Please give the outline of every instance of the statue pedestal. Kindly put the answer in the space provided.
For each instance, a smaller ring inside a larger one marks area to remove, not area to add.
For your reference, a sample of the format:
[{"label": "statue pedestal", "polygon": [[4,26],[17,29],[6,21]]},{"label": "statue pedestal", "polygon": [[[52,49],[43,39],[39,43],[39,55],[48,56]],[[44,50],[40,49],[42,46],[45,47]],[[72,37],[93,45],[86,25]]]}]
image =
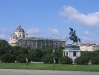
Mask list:
[{"label": "statue pedestal", "polygon": [[66,45],[65,49],[63,51],[63,56],[67,56],[71,58],[72,58],[73,62],[74,65],[74,61],[76,58],[81,56],[81,51],[79,46],[77,45],[72,44],[74,45],[70,44],[67,44],[69,45]]}]

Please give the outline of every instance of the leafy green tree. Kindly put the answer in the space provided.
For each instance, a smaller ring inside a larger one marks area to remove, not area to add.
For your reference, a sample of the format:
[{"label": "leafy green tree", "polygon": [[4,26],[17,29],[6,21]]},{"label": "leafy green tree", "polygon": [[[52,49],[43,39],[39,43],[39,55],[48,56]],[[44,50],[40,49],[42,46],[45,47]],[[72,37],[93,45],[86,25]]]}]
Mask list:
[{"label": "leafy green tree", "polygon": [[1,61],[4,62],[8,62],[6,63],[13,62],[15,61],[15,59],[14,55],[10,54],[5,54],[1,56]]},{"label": "leafy green tree", "polygon": [[90,51],[82,51],[82,55],[80,56],[89,57],[87,58],[91,59],[92,52]]},{"label": "leafy green tree", "polygon": [[1,56],[6,53],[4,49],[2,48],[0,48],[0,56]]},{"label": "leafy green tree", "polygon": [[42,49],[38,48],[34,48],[36,49],[29,49],[28,51],[28,55],[32,61],[42,62],[41,61],[42,56],[43,57],[42,53]]},{"label": "leafy green tree", "polygon": [[25,63],[26,61],[26,56],[27,58],[29,57],[25,54],[21,54],[17,56],[17,61],[21,63]]},{"label": "leafy green tree", "polygon": [[[62,52],[63,54],[62,50],[65,48],[54,48],[55,51],[54,54],[55,59],[56,63],[59,63],[59,58],[62,57]],[[43,56],[44,56],[51,53],[53,56],[53,48],[52,47],[44,46],[42,49]]]},{"label": "leafy green tree", "polygon": [[29,49],[31,50],[28,50],[28,55],[31,61],[33,61],[34,58],[33,53],[33,49]]},{"label": "leafy green tree", "polygon": [[6,40],[0,40],[0,55],[1,57],[4,53],[5,54],[9,53],[9,51],[11,48],[11,47]]},{"label": "leafy green tree", "polygon": [[3,46],[9,45],[7,41],[5,40],[0,39],[0,47],[5,47]]},{"label": "leafy green tree", "polygon": [[42,54],[43,56],[47,54],[48,53],[52,53],[53,52],[53,48],[47,46],[43,46],[42,49]]},{"label": "leafy green tree", "polygon": [[19,50],[20,54],[27,54],[28,56],[28,49],[26,48],[21,47]]},{"label": "leafy green tree", "polygon": [[53,62],[53,57],[52,53],[50,53],[46,54],[46,55],[42,57],[42,62],[46,64],[47,63],[48,64],[52,64]]},{"label": "leafy green tree", "polygon": [[14,55],[15,57],[15,58],[19,55],[20,55],[19,49],[21,48],[17,46],[12,46],[11,51],[10,49],[10,53]]},{"label": "leafy green tree", "polygon": [[54,56],[57,64],[58,62],[59,64],[59,58],[64,56],[63,55],[62,53],[63,53],[62,49],[58,48],[55,48]]},{"label": "leafy green tree", "polygon": [[96,50],[92,52],[91,57],[92,58],[98,56],[99,56],[99,50]]},{"label": "leafy green tree", "polygon": [[99,64],[99,56],[96,56],[91,59],[91,64]]},{"label": "leafy green tree", "polygon": [[32,56],[33,56],[33,60],[36,61],[41,61],[41,59],[43,55],[42,54],[42,50],[39,48],[35,48],[37,49],[33,49]]}]

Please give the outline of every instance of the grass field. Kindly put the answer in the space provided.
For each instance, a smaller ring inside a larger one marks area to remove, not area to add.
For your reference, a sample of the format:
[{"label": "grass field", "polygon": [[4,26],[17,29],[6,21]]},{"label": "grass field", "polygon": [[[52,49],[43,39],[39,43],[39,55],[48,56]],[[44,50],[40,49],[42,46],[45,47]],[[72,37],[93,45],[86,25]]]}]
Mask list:
[{"label": "grass field", "polygon": [[0,69],[27,69],[40,70],[58,70],[71,71],[88,71],[99,72],[99,65],[73,65],[59,64],[55,64],[55,66],[54,68],[54,64],[39,64],[29,63],[28,67],[25,63],[0,63]]}]

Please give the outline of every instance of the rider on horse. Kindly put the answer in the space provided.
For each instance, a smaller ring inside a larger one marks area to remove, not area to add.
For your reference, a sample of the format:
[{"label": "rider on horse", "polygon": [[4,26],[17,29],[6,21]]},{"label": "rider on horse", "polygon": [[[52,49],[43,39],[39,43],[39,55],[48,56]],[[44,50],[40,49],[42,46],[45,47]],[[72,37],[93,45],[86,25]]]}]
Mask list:
[{"label": "rider on horse", "polygon": [[[73,45],[75,41],[77,44],[78,41],[81,42],[80,40],[81,39],[76,36],[76,31],[74,29],[74,32],[72,28],[69,29],[71,30],[69,34],[71,36],[67,38],[71,40],[73,40]],[[67,40],[66,39],[66,41],[67,41]]]}]

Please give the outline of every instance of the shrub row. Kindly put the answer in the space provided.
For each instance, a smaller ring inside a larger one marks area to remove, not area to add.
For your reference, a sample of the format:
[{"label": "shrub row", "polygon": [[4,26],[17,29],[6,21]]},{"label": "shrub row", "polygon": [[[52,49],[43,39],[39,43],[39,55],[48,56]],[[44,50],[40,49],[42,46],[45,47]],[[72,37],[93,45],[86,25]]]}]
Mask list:
[{"label": "shrub row", "polygon": [[[14,56],[15,55],[9,54],[5,54],[0,57],[1,62],[7,62],[7,63],[11,62],[15,62],[15,58],[18,62],[23,63],[27,62],[25,61],[26,57],[30,58],[25,54],[20,54],[19,57],[18,55],[16,59]],[[89,60],[90,62],[89,57],[81,56],[82,57],[77,57],[74,62],[76,63],[74,64],[84,65],[88,64]],[[63,57],[58,58],[60,59],[56,59],[55,57],[56,63],[67,64],[72,64],[73,63],[72,59],[67,56]],[[54,62],[53,59],[53,55],[52,54],[49,54],[45,55],[43,58],[42,56],[42,61],[43,63],[52,64]],[[93,57],[91,60],[91,64],[99,64],[99,56],[95,56],[97,57]]]},{"label": "shrub row", "polygon": [[75,59],[75,63],[78,64],[83,65],[88,64],[89,61],[91,61],[91,64],[99,64],[99,56],[96,56],[92,58],[89,60],[89,57],[86,57],[82,56],[80,57],[79,57]]},{"label": "shrub row", "polygon": [[0,59],[1,59],[1,62],[14,62],[15,60],[15,59],[14,55],[10,54],[6,54],[2,55]]},{"label": "shrub row", "polygon": [[26,56],[27,57],[29,57],[25,54],[20,54],[19,57],[18,55],[16,59],[15,56],[11,54],[3,54],[0,58],[1,62],[4,62],[8,63],[15,62],[15,60],[16,60],[21,63],[25,63]]},{"label": "shrub row", "polygon": [[87,57],[82,56],[77,58],[76,58],[74,62],[77,64],[84,65],[88,64],[89,60],[89,58]]},{"label": "shrub row", "polygon": [[63,57],[60,58],[60,63],[63,64],[72,64],[73,63],[72,59],[67,56]]}]

